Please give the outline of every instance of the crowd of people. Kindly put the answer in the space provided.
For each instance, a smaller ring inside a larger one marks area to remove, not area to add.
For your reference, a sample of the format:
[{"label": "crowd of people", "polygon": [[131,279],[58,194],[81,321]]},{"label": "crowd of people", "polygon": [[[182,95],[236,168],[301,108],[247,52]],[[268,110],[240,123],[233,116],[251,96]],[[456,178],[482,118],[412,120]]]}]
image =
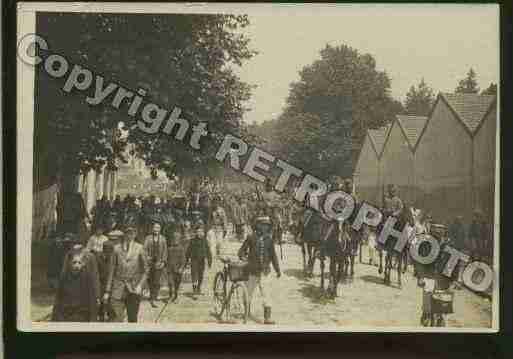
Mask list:
[{"label": "crowd of people", "polygon": [[[277,238],[282,236],[284,221],[280,213],[282,206],[271,201],[281,199],[275,196],[269,183],[261,190],[254,192],[237,192],[216,188],[205,182],[194,182],[189,193],[176,193],[168,198],[158,198],[152,195],[145,198],[128,195],[123,199],[118,195],[111,203],[105,197],[99,200],[89,216],[84,214],[80,205],[76,205],[75,220],[89,221],[92,227],[92,234],[86,238],[81,238],[75,233],[67,232],[60,236],[72,244],[63,252],[62,266],[55,284],[57,290],[52,318],[56,321],[87,321],[136,322],[143,293],[146,288],[151,307],[158,307],[162,278],[168,278],[169,295],[163,302],[173,301],[177,299],[185,268],[190,268],[193,296],[201,295],[206,270],[212,266],[213,261],[224,256],[228,235],[241,243],[239,256],[248,261],[249,278],[248,291],[252,295],[255,288],[259,288],[262,294],[271,263],[279,275],[279,266],[274,248]],[[264,310],[266,323],[270,323],[270,307],[267,302]],[[69,224],[66,229],[79,227]]]},{"label": "crowd of people", "polygon": [[[280,277],[280,267],[275,245],[280,245],[285,231],[300,236],[305,206],[295,201],[293,193],[278,195],[268,180],[263,188],[236,191],[212,185],[207,179],[193,182],[188,193],[180,192],[161,198],[155,196],[139,197],[128,195],[123,199],[118,195],[112,202],[104,197],[97,202],[90,215],[84,211],[83,205],[67,205],[76,212],[67,214],[62,237],[74,245],[62,251],[63,261],[53,261],[59,276],[53,281],[57,290],[52,318],[55,321],[86,321],[137,322],[142,293],[147,290],[150,305],[155,308],[160,305],[159,296],[162,278],[168,278],[169,295],[162,302],[177,301],[185,268],[190,268],[193,296],[201,295],[206,271],[216,259],[225,256],[227,235],[241,243],[239,257],[247,259],[250,272],[247,286],[250,298],[257,287],[264,298],[264,323],[271,323],[271,301],[265,288],[269,285],[271,266]],[[474,257],[490,259],[493,242],[482,213],[476,209],[472,223],[466,229],[461,216],[456,216],[453,222],[445,226],[432,223],[431,215],[409,206],[415,219],[416,234],[439,232],[438,237]],[[390,185],[384,199],[382,210],[385,215],[400,216],[406,208],[394,185]],[[377,244],[369,229],[364,227],[360,242],[369,249],[369,262],[374,265]],[[77,235],[77,220],[90,222],[92,234],[85,239]],[[418,275],[419,283],[430,286],[429,277]],[[340,188],[347,189],[352,187],[352,182],[344,181]],[[354,195],[354,187],[350,193]]]}]

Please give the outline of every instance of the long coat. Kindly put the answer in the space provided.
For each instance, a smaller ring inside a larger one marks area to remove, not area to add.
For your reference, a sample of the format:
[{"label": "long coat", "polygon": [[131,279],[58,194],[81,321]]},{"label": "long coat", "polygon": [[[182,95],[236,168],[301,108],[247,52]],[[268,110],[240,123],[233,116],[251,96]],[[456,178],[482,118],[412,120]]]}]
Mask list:
[{"label": "long coat", "polygon": [[68,252],[65,258],[58,286],[52,313],[52,321],[77,321],[84,322],[97,320],[98,310],[97,304],[100,298],[100,281],[97,264],[94,255],[84,251],[82,255],[84,266],[81,272],[76,276],[72,276],[69,269],[69,264],[71,256],[77,253]]},{"label": "long coat", "polygon": [[60,280],[54,303],[52,315],[52,321],[79,322],[92,322],[97,320],[98,310],[96,292],[92,277],[84,270],[75,277],[68,272]]},{"label": "long coat", "polygon": [[132,241],[129,247],[128,251],[122,248],[122,243],[115,245],[109,267],[109,272],[106,287],[106,292],[110,293],[111,297],[118,300],[122,299],[126,289],[133,294],[138,284],[143,284],[147,279],[149,271],[149,267],[145,253],[142,245],[134,241]]}]

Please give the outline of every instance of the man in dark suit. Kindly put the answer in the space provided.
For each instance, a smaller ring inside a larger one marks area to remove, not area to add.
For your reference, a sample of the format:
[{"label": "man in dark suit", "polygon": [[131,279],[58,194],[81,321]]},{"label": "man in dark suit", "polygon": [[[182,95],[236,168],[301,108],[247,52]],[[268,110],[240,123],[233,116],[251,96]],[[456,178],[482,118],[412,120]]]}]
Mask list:
[{"label": "man in dark suit", "polygon": [[249,304],[251,304],[254,289],[258,287],[261,296],[263,300],[264,310],[264,324],[275,324],[271,319],[271,299],[269,295],[270,287],[272,284],[272,277],[270,274],[270,265],[272,264],[278,279],[281,275],[278,259],[276,253],[272,236],[272,224],[270,217],[266,216],[264,217],[257,217],[254,223],[254,233],[249,236],[244,242],[239,250],[238,256],[242,259],[247,257],[249,277],[247,284],[249,299]]},{"label": "man in dark suit", "polygon": [[212,262],[212,254],[206,238],[205,230],[205,226],[202,219],[196,214],[196,220],[192,223],[191,232],[191,238],[189,242],[185,257],[186,264],[191,263],[191,275],[193,290],[193,294],[197,295],[201,294],[201,289],[207,262],[210,269]]},{"label": "man in dark suit", "polygon": [[115,244],[109,267],[109,271],[104,298],[104,302],[108,302],[111,298],[111,304],[114,314],[113,322],[123,322],[126,315],[128,318],[128,322],[137,322],[137,319],[143,284],[146,282],[149,271],[149,267],[143,246],[135,241],[137,234],[136,229],[132,226],[128,226],[125,230],[125,234],[122,238],[119,244]]},{"label": "man in dark suit", "polygon": [[161,225],[157,222],[153,222],[152,233],[145,238],[144,249],[150,268],[148,280],[148,283],[150,291],[150,303],[152,307],[157,307],[155,302],[159,293],[161,276],[167,262],[168,255],[166,238],[161,233]]}]

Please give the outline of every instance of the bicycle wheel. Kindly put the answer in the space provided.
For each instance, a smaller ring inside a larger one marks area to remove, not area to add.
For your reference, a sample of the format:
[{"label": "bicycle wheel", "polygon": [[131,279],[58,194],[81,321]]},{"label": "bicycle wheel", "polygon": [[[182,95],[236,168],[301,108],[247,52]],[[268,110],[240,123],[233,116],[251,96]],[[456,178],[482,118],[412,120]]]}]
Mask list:
[{"label": "bicycle wheel", "polygon": [[225,276],[223,272],[218,272],[215,277],[213,287],[214,309],[214,313],[219,317],[221,317],[223,313],[226,301],[226,280]]},{"label": "bicycle wheel", "polygon": [[234,282],[231,287],[228,299],[226,316],[228,321],[233,321],[242,320],[245,324],[249,315],[249,298],[246,287],[244,284],[238,282]]}]

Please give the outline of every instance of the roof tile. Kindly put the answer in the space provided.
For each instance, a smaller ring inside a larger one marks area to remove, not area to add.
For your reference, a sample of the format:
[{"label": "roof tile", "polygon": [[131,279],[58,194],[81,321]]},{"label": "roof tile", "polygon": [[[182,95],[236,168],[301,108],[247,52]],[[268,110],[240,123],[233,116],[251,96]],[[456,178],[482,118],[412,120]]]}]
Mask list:
[{"label": "roof tile", "polygon": [[378,154],[378,156],[380,156],[386,139],[387,134],[390,128],[390,124],[386,124],[388,125],[382,127],[378,129],[369,129],[368,132],[370,138],[373,143],[376,150]]},{"label": "roof tile", "polygon": [[460,94],[442,93],[442,95],[451,108],[453,109],[472,134],[479,126],[495,99],[495,96],[491,95],[467,94]]},{"label": "roof tile", "polygon": [[405,134],[408,141],[412,149],[415,147],[425,126],[427,122],[428,117],[424,116],[399,115],[398,115],[396,117]]}]

